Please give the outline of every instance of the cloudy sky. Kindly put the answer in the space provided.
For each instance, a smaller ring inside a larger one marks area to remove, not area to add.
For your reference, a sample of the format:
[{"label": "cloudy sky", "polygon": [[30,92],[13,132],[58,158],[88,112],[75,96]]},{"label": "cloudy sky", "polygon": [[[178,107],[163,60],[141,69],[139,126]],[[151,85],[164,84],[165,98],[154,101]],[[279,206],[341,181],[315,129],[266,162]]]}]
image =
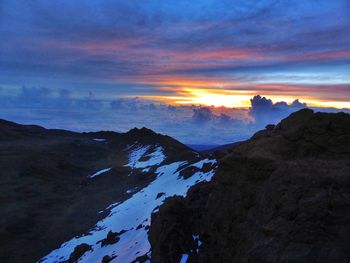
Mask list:
[{"label": "cloudy sky", "polygon": [[[269,1],[241,0],[203,0],[199,1],[169,0],[132,0],[124,1],[78,0],[74,1],[62,0],[53,1],[39,0],[0,0],[0,103],[0,117],[25,122],[36,122],[42,125],[76,129],[95,129],[104,128],[120,130],[139,125],[149,126],[164,132],[173,133],[160,122],[165,115],[178,128],[178,122],[191,123],[193,133],[198,125],[197,116],[211,123],[210,128],[204,129],[208,134],[214,132],[219,123],[231,121],[237,136],[251,132],[247,124],[254,120],[254,96],[259,95],[267,97],[267,102],[258,98],[265,106],[276,109],[275,103],[282,101],[293,105],[276,104],[278,108],[299,108],[299,103],[292,104],[296,98],[311,107],[324,108],[350,108],[350,0]],[[198,142],[187,136],[175,134],[181,140]],[[234,139],[231,129],[227,131],[226,141]],[[80,122],[73,118],[69,110],[80,116]],[[271,111],[266,110],[272,121],[277,121]],[[102,122],[102,114],[111,117]],[[89,125],[83,122],[89,115],[90,119]],[[97,109],[101,112],[94,118],[90,117],[97,113]],[[96,109],[91,113],[91,102]],[[125,114],[134,117],[122,119]],[[52,115],[61,117],[52,120]]]}]

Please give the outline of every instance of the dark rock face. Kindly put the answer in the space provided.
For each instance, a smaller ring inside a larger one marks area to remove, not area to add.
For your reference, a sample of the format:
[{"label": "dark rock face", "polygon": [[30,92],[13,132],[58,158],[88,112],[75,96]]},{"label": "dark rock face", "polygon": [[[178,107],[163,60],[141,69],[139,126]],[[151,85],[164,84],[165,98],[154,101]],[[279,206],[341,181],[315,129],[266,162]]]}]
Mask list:
[{"label": "dark rock face", "polygon": [[68,262],[71,263],[77,262],[80,257],[86,252],[90,250],[91,250],[91,246],[87,244],[83,243],[75,247],[75,248],[72,254],[71,254]]},{"label": "dark rock face", "polygon": [[161,192],[157,194],[156,199],[158,199],[164,195],[166,194],[163,192]]},{"label": "dark rock face", "polygon": [[102,262],[102,263],[106,263],[110,262],[113,258],[107,255],[103,257]]},{"label": "dark rock face", "polygon": [[197,167],[190,166],[182,170],[181,171],[179,174],[181,176],[185,179],[187,179],[195,173],[201,170]]},{"label": "dark rock face", "polygon": [[198,242],[192,237],[199,234],[200,228],[202,228],[195,224],[203,221],[203,216],[207,210],[206,209],[207,198],[212,189],[212,185],[206,182],[202,182],[190,188],[186,198],[177,196],[166,199],[165,203],[160,208],[159,212],[152,214],[152,224],[149,233],[149,240],[152,246],[152,262],[180,262],[181,255],[186,253],[194,255],[195,252],[198,248]]},{"label": "dark rock face", "polygon": [[[189,254],[188,262],[295,262],[350,262],[350,116],[342,113],[335,114],[315,113],[306,109],[293,114],[276,126],[256,133],[251,139],[236,146],[220,161],[218,170],[211,183],[200,185],[190,191],[187,198],[179,200],[170,200],[160,207],[159,213],[153,216],[149,237],[152,248],[152,262],[178,262],[182,254]],[[199,235],[202,243],[199,247],[189,241],[193,235]]]},{"label": "dark rock face", "polygon": [[105,246],[110,245],[116,243],[120,240],[120,236],[119,238],[120,233],[118,232],[115,233],[111,231],[109,231],[106,238],[101,241],[101,246]]},{"label": "dark rock face", "polygon": [[[191,245],[192,238],[190,234],[191,231],[187,220],[190,218],[190,211],[183,199],[183,197],[175,197],[167,199],[166,205],[161,206],[159,213],[152,215],[152,222],[154,222],[154,227],[151,228],[149,234],[151,243],[159,247],[158,253],[152,253],[152,261],[156,262],[160,262],[168,257],[174,260],[174,262],[180,262],[181,254],[186,252]],[[169,238],[173,238],[172,242],[168,242]]]},{"label": "dark rock face", "polygon": [[130,263],[141,263],[150,262],[150,257],[146,254],[144,255],[143,255],[139,257],[138,257],[132,262]]}]

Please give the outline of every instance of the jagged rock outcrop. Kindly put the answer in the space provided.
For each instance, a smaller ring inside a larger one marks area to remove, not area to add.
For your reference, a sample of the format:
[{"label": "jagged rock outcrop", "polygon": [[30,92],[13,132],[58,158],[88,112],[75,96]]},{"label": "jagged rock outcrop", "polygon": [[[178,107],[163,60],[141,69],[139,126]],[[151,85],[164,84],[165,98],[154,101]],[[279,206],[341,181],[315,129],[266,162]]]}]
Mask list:
[{"label": "jagged rock outcrop", "polygon": [[70,256],[70,257],[67,263],[72,263],[77,262],[80,257],[86,252],[90,250],[91,250],[91,246],[87,244],[81,244],[77,246],[76,247]]},{"label": "jagged rock outcrop", "polygon": [[[254,135],[251,139],[236,146],[220,161],[218,170],[211,183],[203,184],[191,189],[187,198],[169,199],[152,218],[149,238],[152,248],[152,262],[178,262],[184,253],[189,255],[188,262],[243,262],[247,263],[266,262],[350,262],[350,116],[343,113],[334,114],[318,113],[305,109],[291,115],[276,126],[270,126]],[[199,243],[194,236],[199,236]]]}]

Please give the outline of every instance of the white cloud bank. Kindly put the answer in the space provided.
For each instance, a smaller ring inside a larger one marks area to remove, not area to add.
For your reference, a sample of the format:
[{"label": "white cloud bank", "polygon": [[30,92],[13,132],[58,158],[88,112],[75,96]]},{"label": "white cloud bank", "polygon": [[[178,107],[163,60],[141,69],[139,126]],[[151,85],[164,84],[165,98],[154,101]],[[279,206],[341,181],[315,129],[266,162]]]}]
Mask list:
[{"label": "white cloud bank", "polygon": [[[284,102],[274,103],[265,97],[257,96],[251,99],[251,105],[249,109],[203,107],[195,106],[171,106],[158,103],[154,103],[136,98],[125,99],[103,100],[96,97],[91,93],[82,98],[76,98],[69,90],[53,90],[45,88],[32,87],[32,88],[23,87],[16,96],[0,95],[0,118],[27,124],[37,124],[49,128],[58,128],[79,131],[87,131],[110,130],[124,132],[134,127],[147,127],[157,132],[169,135],[184,143],[191,144],[214,145],[224,144],[249,138],[255,132],[263,128],[268,124],[274,124],[286,117],[291,113],[308,106],[296,100],[291,104]],[[319,109],[315,110],[330,111],[339,111],[335,109]],[[350,112],[349,110],[342,111]]]}]

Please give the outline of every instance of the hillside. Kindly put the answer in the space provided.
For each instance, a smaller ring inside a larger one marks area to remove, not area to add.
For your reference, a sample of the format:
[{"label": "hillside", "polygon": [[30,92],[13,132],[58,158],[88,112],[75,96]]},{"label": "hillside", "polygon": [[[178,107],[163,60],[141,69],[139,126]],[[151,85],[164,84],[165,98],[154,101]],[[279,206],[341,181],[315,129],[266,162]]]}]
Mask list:
[{"label": "hillside", "polygon": [[350,262],[350,116],[343,113],[332,114],[318,113],[305,109],[291,115],[276,126],[270,125],[265,129],[255,134],[251,139],[241,143],[230,150],[219,162],[217,171],[210,183],[201,183],[191,188],[186,198],[182,197],[169,198],[160,208],[158,213],[153,214],[149,237],[152,249],[152,262],[260,262]]},{"label": "hillside", "polygon": [[[122,256],[133,259],[149,251],[146,228],[150,221],[137,221],[147,219],[153,210],[167,197],[174,194],[185,194],[188,187],[202,180],[210,179],[213,161],[205,160],[195,152],[170,137],[157,134],[145,128],[133,129],[126,133],[105,132],[87,133],[77,133],[60,130],[48,130],[38,126],[28,125],[21,125],[0,119],[0,199],[2,204],[0,212],[0,262],[34,262],[42,258],[44,262],[85,261],[79,257],[90,253],[98,263],[105,257],[116,258],[118,255],[122,263]],[[115,233],[119,233],[117,237],[130,242],[134,241],[144,245],[137,251],[122,251],[117,242]],[[130,221],[131,226],[120,230],[116,224],[96,231],[98,225],[106,219],[112,219],[116,221]],[[116,209],[121,209],[129,204],[138,210],[140,218],[131,213],[131,206],[122,214],[113,212]],[[138,197],[141,191],[148,191],[152,202],[146,207],[141,206],[148,198],[144,196],[142,202]],[[60,250],[63,244],[70,240],[74,241],[70,250],[66,246]],[[128,231],[135,230],[141,223],[142,225],[135,236]],[[209,166],[205,172],[200,172],[206,162]],[[171,182],[175,189],[167,189],[166,184]],[[180,175],[182,169],[186,171],[186,179]],[[100,243],[105,240],[103,244],[108,244],[108,252]],[[161,185],[154,189],[155,181]],[[85,240],[87,234],[93,238]],[[76,241],[80,236],[84,241]],[[157,181],[159,176],[164,179]],[[88,258],[85,262],[92,262]]]},{"label": "hillside", "polygon": [[126,133],[104,131],[91,133],[78,133],[61,130],[48,130],[38,126],[17,124],[0,119],[0,197],[2,202],[0,230],[0,262],[147,262],[259,262],[349,262],[350,222],[350,116],[343,113],[334,114],[318,113],[305,109],[291,115],[275,126],[271,125],[256,134],[249,140],[218,149],[219,153],[214,154],[219,161],[210,158],[208,153],[202,155],[171,138],[145,128],[133,129]]}]

